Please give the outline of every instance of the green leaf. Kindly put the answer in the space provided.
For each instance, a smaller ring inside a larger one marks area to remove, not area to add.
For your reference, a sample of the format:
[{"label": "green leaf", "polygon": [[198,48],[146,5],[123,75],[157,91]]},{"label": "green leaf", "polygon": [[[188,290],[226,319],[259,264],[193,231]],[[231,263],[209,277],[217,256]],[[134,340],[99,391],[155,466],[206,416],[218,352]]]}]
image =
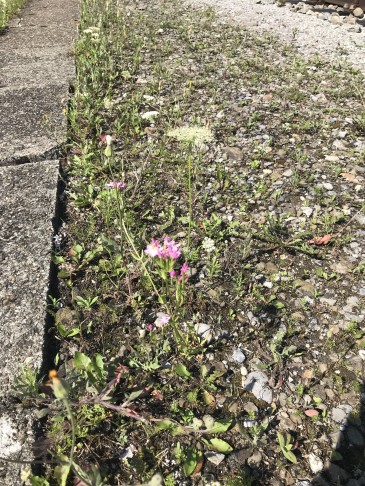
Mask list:
[{"label": "green leaf", "polygon": [[63,465],[56,466],[54,470],[54,475],[58,482],[57,484],[60,486],[66,486],[68,476],[70,472],[70,464],[61,464]]},{"label": "green leaf", "polygon": [[275,308],[277,309],[281,309],[285,307],[285,306],[282,302],[278,301],[274,303]]},{"label": "green leaf", "polygon": [[295,464],[297,463],[297,459],[293,452],[287,450],[283,450],[283,453],[286,458],[291,462]]},{"label": "green leaf", "polygon": [[29,478],[31,486],[49,486],[49,482],[45,479],[41,477],[37,476],[32,476]]},{"label": "green leaf", "polygon": [[143,389],[132,392],[128,397],[128,402],[132,402],[138,398],[144,391],[144,389]]},{"label": "green leaf", "polygon": [[176,436],[183,435],[187,434],[187,432],[182,426],[178,426],[174,425],[171,429],[170,432],[172,436]]},{"label": "green leaf", "polygon": [[43,408],[38,411],[37,414],[36,413],[38,419],[40,419],[46,416],[50,413],[50,409],[47,407],[45,408]]},{"label": "green leaf", "polygon": [[71,272],[64,270],[60,270],[57,275],[58,277],[58,278],[62,279],[66,279],[70,277],[71,273]]},{"label": "green leaf", "polygon": [[186,453],[186,458],[183,465],[183,469],[185,476],[190,476],[194,471],[198,463],[200,457],[201,457],[199,453],[192,447],[189,447]]},{"label": "green leaf", "polygon": [[278,432],[277,431],[277,435],[280,447],[284,450],[285,448],[285,440],[282,434]]},{"label": "green leaf", "polygon": [[208,370],[207,366],[203,364],[200,369],[200,374],[202,379],[203,379],[207,376],[208,372]]},{"label": "green leaf", "polygon": [[209,433],[215,433],[213,434],[223,433],[227,431],[231,425],[232,423],[232,419],[223,419],[219,420],[216,420],[214,423],[213,428],[212,426],[209,430]]},{"label": "green leaf", "polygon": [[175,365],[174,370],[176,374],[180,377],[190,377],[191,375],[189,371],[187,369],[183,364],[179,363],[180,364]]},{"label": "green leaf", "polygon": [[167,420],[162,420],[157,422],[156,424],[156,428],[159,430],[167,430],[171,429],[174,425],[170,420],[166,419]]},{"label": "green leaf", "polygon": [[87,371],[91,363],[91,359],[85,355],[85,354],[78,351],[75,352],[74,360],[74,364],[75,368],[79,370],[83,370]]},{"label": "green leaf", "polygon": [[233,451],[233,450],[232,446],[225,441],[221,439],[217,438],[213,438],[208,441],[207,441],[210,448],[214,449],[215,451],[220,452],[224,454],[227,454]]},{"label": "green leaf", "polygon": [[69,332],[68,330],[66,337],[73,337],[79,334],[80,334],[80,329],[78,328],[72,328]]}]

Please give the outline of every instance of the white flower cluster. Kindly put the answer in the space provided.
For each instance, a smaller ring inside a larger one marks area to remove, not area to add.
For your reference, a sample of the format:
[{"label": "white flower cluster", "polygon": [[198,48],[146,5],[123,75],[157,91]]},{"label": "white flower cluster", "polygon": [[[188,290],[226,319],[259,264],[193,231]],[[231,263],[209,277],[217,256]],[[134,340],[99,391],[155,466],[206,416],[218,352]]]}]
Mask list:
[{"label": "white flower cluster", "polygon": [[213,241],[210,237],[205,237],[203,240],[202,245],[203,249],[208,253],[210,253],[214,251],[215,247],[214,239]]},{"label": "white flower cluster", "polygon": [[89,27],[83,31],[83,34],[87,35],[89,34],[94,42],[99,40],[100,28],[98,27]]}]

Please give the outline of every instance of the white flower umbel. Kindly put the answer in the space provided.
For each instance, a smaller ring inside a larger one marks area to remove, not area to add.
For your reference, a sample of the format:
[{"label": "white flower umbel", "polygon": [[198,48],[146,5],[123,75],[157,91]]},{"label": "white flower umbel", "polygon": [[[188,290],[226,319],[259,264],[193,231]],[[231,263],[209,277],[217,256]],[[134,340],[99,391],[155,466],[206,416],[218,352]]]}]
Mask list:
[{"label": "white flower umbel", "polygon": [[208,237],[205,237],[203,240],[202,245],[203,249],[208,253],[210,253],[214,251],[215,247],[215,241]]},{"label": "white flower umbel", "polygon": [[174,138],[179,141],[192,142],[198,145],[204,142],[214,141],[214,137],[212,132],[209,128],[205,127],[193,126],[184,126],[171,130],[167,132],[167,136]]}]

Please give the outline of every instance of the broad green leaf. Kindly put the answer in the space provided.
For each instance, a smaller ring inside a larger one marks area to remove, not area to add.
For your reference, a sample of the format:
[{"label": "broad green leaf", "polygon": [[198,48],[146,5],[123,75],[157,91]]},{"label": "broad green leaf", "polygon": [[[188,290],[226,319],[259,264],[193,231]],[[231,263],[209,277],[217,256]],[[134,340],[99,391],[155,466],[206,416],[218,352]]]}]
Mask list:
[{"label": "broad green leaf", "polygon": [[57,484],[60,486],[66,486],[68,476],[70,472],[70,464],[63,464],[55,467],[54,471],[54,475],[58,482]]},{"label": "broad green leaf", "polygon": [[200,377],[204,379],[207,375],[208,374],[208,370],[207,366],[203,364],[200,369],[200,374],[202,376]]},{"label": "broad green leaf", "polygon": [[215,421],[213,426],[209,429],[209,433],[212,433],[217,434],[226,432],[228,430],[232,423],[232,419],[220,419],[222,420],[217,420]]},{"label": "broad green leaf", "polygon": [[166,430],[171,429],[174,425],[170,420],[166,419],[167,420],[162,420],[157,422],[156,424],[156,428],[159,430]]},{"label": "broad green leaf", "polygon": [[85,354],[78,351],[75,352],[74,361],[74,365],[76,369],[81,370],[88,370],[89,367],[91,363],[91,359],[85,355]]},{"label": "broad green leaf", "polygon": [[297,459],[293,452],[291,451],[283,450],[283,453],[286,458],[291,462],[295,464],[297,463]]},{"label": "broad green leaf", "polygon": [[180,364],[175,365],[174,370],[177,375],[181,377],[190,377],[191,375],[189,371],[187,369],[183,364],[179,363]]},{"label": "broad green leaf", "polygon": [[282,302],[278,301],[274,303],[274,305],[276,309],[281,309],[285,307],[285,306]]},{"label": "broad green leaf", "polygon": [[172,436],[177,436],[187,434],[187,432],[182,426],[178,426],[174,425],[171,429],[170,432]]},{"label": "broad green leaf", "polygon": [[50,413],[50,409],[47,407],[45,408],[43,408],[39,410],[36,414],[38,419],[42,418],[46,416]]},{"label": "broad green leaf", "polygon": [[31,486],[49,486],[49,482],[45,479],[41,477],[37,476],[32,476],[29,478]]},{"label": "broad green leaf", "polygon": [[233,451],[233,450],[232,446],[225,441],[221,439],[217,438],[213,438],[208,441],[210,447],[216,451],[225,454],[227,454]]},{"label": "broad green leaf", "polygon": [[186,453],[186,458],[183,465],[183,469],[184,473],[186,476],[190,476],[194,471],[196,467],[201,456],[193,447],[189,447]]}]

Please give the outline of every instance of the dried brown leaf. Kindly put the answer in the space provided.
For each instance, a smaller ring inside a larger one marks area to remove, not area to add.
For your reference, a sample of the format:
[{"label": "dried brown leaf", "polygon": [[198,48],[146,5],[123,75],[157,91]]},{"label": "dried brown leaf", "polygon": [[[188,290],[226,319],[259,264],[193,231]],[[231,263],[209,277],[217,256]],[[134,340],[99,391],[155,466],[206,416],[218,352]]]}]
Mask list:
[{"label": "dried brown leaf", "polygon": [[336,236],[335,234],[327,234],[322,237],[317,237],[313,239],[308,241],[308,244],[313,245],[318,245],[316,246],[323,245],[327,245],[330,241],[330,240]]}]

